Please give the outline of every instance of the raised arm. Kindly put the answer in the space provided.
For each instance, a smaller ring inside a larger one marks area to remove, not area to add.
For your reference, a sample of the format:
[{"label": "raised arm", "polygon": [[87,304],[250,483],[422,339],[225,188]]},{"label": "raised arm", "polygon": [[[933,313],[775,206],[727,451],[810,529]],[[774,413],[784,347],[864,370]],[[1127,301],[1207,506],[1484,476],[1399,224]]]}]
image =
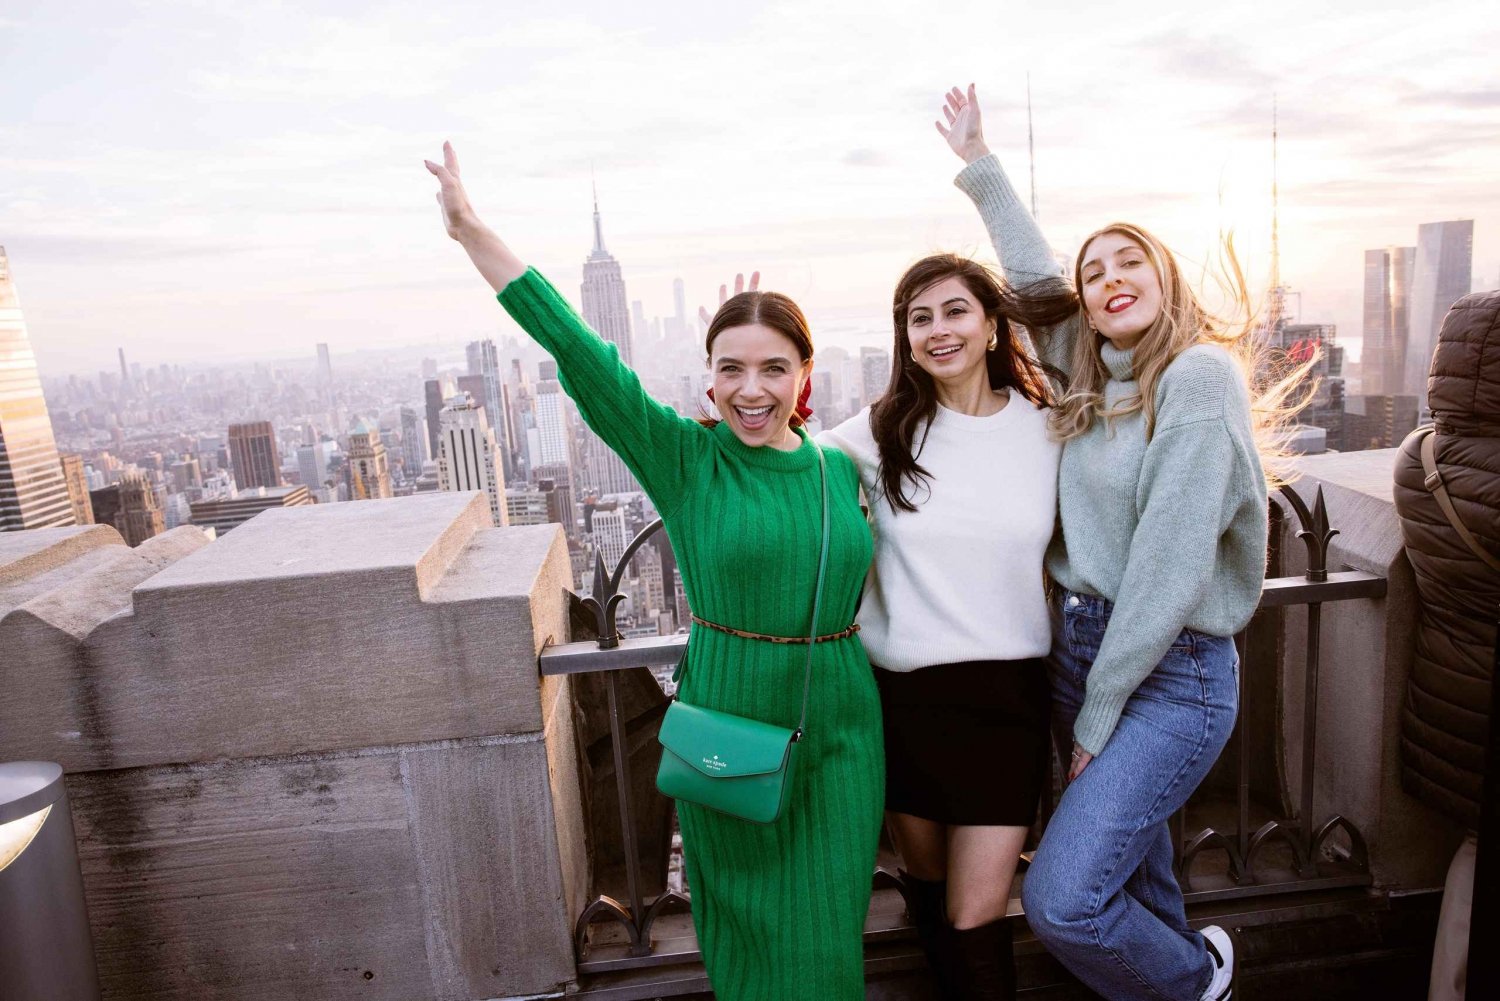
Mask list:
[{"label": "raised arm", "polygon": [[[971,83],[966,93],[955,88],[945,95],[941,119],[935,125],[955,154],[965,162],[965,168],[955,177],[955,185],[973,200],[986,227],[1008,283],[1019,289],[1039,281],[1067,278],[1040,229],[1011,184],[996,156],[989,150],[983,132],[982,117],[975,86]],[[1070,321],[1037,333],[1037,349],[1041,359],[1066,374],[1070,369],[1070,356],[1075,339],[1082,331],[1081,324]]]},{"label": "raised arm", "polygon": [[463,247],[478,271],[497,293],[497,298],[519,325],[556,359],[561,386],[575,402],[584,421],[624,461],[663,514],[670,514],[690,490],[701,462],[711,446],[705,429],[648,396],[636,375],[621,359],[617,348],[594,333],[559,292],[534,269],[529,269],[493,230],[483,224],[472,207],[461,182],[457,158],[451,144],[444,143],[444,164],[424,161],[428,170],[440,180],[438,199],[447,233]]}]

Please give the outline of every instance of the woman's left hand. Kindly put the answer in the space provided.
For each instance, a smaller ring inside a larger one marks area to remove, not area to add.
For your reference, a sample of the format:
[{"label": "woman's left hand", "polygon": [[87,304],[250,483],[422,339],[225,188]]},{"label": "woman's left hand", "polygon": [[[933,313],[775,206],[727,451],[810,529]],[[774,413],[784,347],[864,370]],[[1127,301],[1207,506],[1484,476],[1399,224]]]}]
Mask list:
[{"label": "woman's left hand", "polygon": [[[737,273],[735,277],[734,290],[735,295],[748,291],[757,291],[759,286],[760,273],[758,270],[751,273],[747,290],[744,273]],[[711,324],[713,315],[704,307],[700,306],[698,314],[700,320],[706,327]],[[719,308],[723,306],[729,297],[727,285],[721,284],[719,291]]]},{"label": "woman's left hand", "polygon": [[966,93],[954,87],[944,96],[944,105],[941,110],[947,121],[947,126],[940,120],[934,124],[953,150],[968,165],[989,153],[984,137],[980,109],[975,85],[971,82]]},{"label": "woman's left hand", "polygon": [[1084,769],[1092,760],[1093,756],[1083,749],[1076,741],[1073,746],[1068,777],[1068,783],[1075,781],[1081,774]]}]

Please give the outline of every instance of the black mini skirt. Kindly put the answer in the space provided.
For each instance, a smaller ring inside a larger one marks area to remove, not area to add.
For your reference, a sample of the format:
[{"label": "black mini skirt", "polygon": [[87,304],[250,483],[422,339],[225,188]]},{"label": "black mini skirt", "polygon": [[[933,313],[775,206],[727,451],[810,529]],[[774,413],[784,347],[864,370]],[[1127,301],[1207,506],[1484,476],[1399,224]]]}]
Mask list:
[{"label": "black mini skirt", "polygon": [[886,767],[886,809],[946,824],[973,826],[1030,826],[1036,818],[1040,796],[1050,773],[1050,692],[1042,658],[1011,661],[981,661],[934,665],[907,672],[874,669],[882,702]]}]

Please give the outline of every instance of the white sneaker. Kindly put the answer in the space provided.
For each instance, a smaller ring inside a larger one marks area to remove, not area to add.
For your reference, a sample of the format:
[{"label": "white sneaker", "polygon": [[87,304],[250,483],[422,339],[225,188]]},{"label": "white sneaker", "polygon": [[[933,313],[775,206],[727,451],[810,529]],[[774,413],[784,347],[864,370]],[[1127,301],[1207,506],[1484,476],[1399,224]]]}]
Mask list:
[{"label": "white sneaker", "polygon": [[1205,939],[1210,956],[1215,964],[1215,970],[1210,984],[1202,996],[1201,1001],[1231,1001],[1235,967],[1234,943],[1228,932],[1217,925],[1211,925],[1200,930]]}]

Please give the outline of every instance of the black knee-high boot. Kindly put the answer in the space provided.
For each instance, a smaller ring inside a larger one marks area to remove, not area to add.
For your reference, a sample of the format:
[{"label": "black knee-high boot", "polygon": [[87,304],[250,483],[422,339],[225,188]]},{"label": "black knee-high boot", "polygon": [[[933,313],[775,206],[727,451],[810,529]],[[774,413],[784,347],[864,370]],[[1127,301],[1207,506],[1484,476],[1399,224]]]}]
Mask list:
[{"label": "black knee-high boot", "polygon": [[956,929],[951,932],[955,972],[953,976],[961,1001],[994,1001],[1001,998],[1010,1001],[1016,997],[1016,977],[1013,952],[1013,928],[1008,919],[1002,919],[971,929]]},{"label": "black knee-high boot", "polygon": [[919,940],[943,1001],[958,1001],[957,985],[953,982],[954,965],[952,942],[953,931],[947,920],[946,909],[946,880],[922,880],[901,870],[900,875],[909,892],[909,914],[918,932]]}]

